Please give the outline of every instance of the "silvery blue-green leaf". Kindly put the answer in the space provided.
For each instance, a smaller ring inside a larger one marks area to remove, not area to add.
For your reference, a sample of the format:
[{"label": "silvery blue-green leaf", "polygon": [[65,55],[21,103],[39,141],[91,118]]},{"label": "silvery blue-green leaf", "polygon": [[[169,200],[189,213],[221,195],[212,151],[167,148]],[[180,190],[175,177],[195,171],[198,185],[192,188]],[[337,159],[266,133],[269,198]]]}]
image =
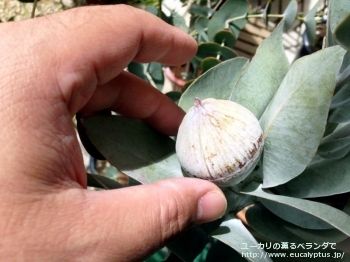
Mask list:
[{"label": "silvery blue-green leaf", "polygon": [[350,105],[350,53],[349,51],[345,54],[342,66],[339,73],[337,77],[337,82],[334,96],[331,105],[330,110],[329,117],[328,121],[335,123],[342,123],[350,121],[350,115],[349,111]]},{"label": "silvery blue-green leaf", "polygon": [[302,173],[314,156],[324,133],[330,104],[335,85],[336,74],[339,70],[345,50],[338,46],[334,46],[317,52],[311,55],[301,58],[294,62],[267,108],[261,118],[260,123],[264,132],[265,143],[264,144],[263,162],[264,188],[276,186],[287,182]]},{"label": "silvery blue-green leaf", "polygon": [[171,12],[171,16],[170,17],[171,21],[170,23],[176,27],[181,29],[182,30],[187,33],[189,30],[188,25],[187,27],[186,22],[184,18],[184,17],[175,12]]},{"label": "silvery blue-green leaf", "polygon": [[294,243],[301,243],[305,242],[305,240],[289,231],[284,227],[287,222],[275,215],[266,208],[260,203],[256,203],[251,207],[247,209],[245,216],[249,226],[268,239],[279,242],[286,242],[286,241]]},{"label": "silvery blue-green leaf", "polygon": [[[319,219],[335,228],[342,232],[348,236],[350,236],[350,217],[343,212],[330,206],[320,203],[307,200],[301,199],[280,195],[276,195],[264,192],[261,185],[254,189],[246,188],[245,194],[256,196],[260,200],[262,199],[272,201],[270,202],[275,202],[275,205],[285,205],[289,207],[289,213],[283,215],[284,220],[288,219],[288,217],[294,210],[297,211],[306,213],[314,217]],[[279,216],[282,214],[278,214]]]},{"label": "silvery blue-green leaf", "polygon": [[193,82],[190,86],[183,94],[179,102],[179,106],[186,111],[193,106],[195,97],[199,97],[201,99],[211,98],[220,99],[224,99],[228,100],[232,89],[239,76],[249,63],[248,59],[239,57],[229,60],[225,61],[207,71]]},{"label": "silvery blue-green leaf", "polygon": [[344,212],[350,216],[350,204],[348,201],[348,204],[344,207],[343,212]]},{"label": "silvery blue-green leaf", "polygon": [[127,175],[144,184],[167,178],[176,177],[183,177],[180,165],[175,154],[175,141],[168,137],[159,133],[143,122],[139,120],[118,116],[94,116],[83,119],[83,124],[86,129],[87,134],[94,145],[109,162]]},{"label": "silvery blue-green leaf", "polygon": [[314,6],[307,14],[304,19],[305,29],[306,27],[306,32],[308,39],[309,42],[312,46],[315,45],[316,31],[316,22],[315,17],[319,4],[319,2],[317,2]]},{"label": "silvery blue-green leaf", "polygon": [[318,154],[323,157],[329,159],[339,159],[345,156],[350,150],[350,135],[349,137],[336,139],[329,142],[322,143],[319,147],[317,153]]},{"label": "silvery blue-green leaf", "polygon": [[[330,111],[328,121],[332,123],[342,123],[349,122],[350,120],[350,101],[344,101],[344,103],[340,106]],[[350,84],[347,84],[347,85],[342,88],[345,88],[350,87]]]},{"label": "silvery blue-green leaf", "polygon": [[303,211],[304,210],[299,210],[284,204],[274,201],[262,198],[258,200],[266,207],[266,208],[279,217],[287,221],[288,222],[300,227],[308,229],[320,230],[323,229],[332,229],[333,226],[317,217]]},{"label": "silvery blue-green leaf", "polygon": [[320,155],[325,158],[338,159],[344,157],[350,150],[350,123],[346,123],[342,124],[338,124],[334,131],[330,134],[323,138],[317,152]]},{"label": "silvery blue-green leaf", "polygon": [[128,70],[129,72],[134,74],[143,79],[149,83],[153,86],[160,90],[162,90],[164,85],[164,76],[162,64],[158,63],[159,62],[154,62],[146,64],[131,62],[128,66]]},{"label": "silvery blue-green leaf", "polygon": [[331,46],[336,44],[336,40],[332,37],[334,33],[336,28],[341,22],[349,13],[350,7],[350,0],[338,0],[336,1],[328,1],[329,3],[329,10],[327,28],[327,46]]},{"label": "silvery blue-green leaf", "polygon": [[266,208],[257,202],[255,205],[249,208],[246,212],[246,218],[248,222],[249,226],[264,236],[274,241],[280,242],[299,243],[305,244],[306,243],[321,243],[326,242],[337,243],[347,238],[347,236],[335,229],[319,230],[314,230],[302,228],[295,225],[286,221],[275,215]]},{"label": "silvery blue-green leaf", "polygon": [[209,21],[209,19],[205,17],[198,17],[195,22],[195,28],[198,33],[198,38],[197,42],[199,43],[204,42],[209,42],[209,39],[206,32],[206,29],[208,25]]},{"label": "silvery blue-green leaf", "polygon": [[348,50],[350,50],[350,38],[349,34],[350,26],[350,14],[349,14],[339,23],[334,32],[334,36],[338,43],[340,45],[344,48]]},{"label": "silvery blue-green leaf", "polygon": [[298,9],[298,4],[296,0],[291,0],[285,10],[283,14],[285,23],[284,24],[284,31],[287,32],[292,26],[296,18]]},{"label": "silvery blue-green leaf", "polygon": [[126,187],[116,181],[104,176],[92,174],[87,173],[87,180],[88,186],[93,187],[105,189],[116,189]]},{"label": "silvery blue-green leaf", "polygon": [[[228,214],[225,218],[219,227],[219,228],[214,231],[211,235],[222,242],[234,249],[241,254],[248,251],[244,248],[252,246],[257,246],[258,243],[247,229],[240,220],[233,215]],[[265,251],[261,249],[257,249],[253,251],[260,255],[254,258],[252,257],[245,257],[249,261],[264,261],[268,262],[272,260],[267,256]]]},{"label": "silvery blue-green leaf", "polygon": [[212,15],[215,11],[213,9],[206,7],[208,6],[203,6],[196,4],[192,4],[189,11],[191,14],[196,15],[207,17],[213,16]]},{"label": "silvery blue-green leaf", "polygon": [[[208,36],[211,41],[217,32],[225,28],[226,25],[229,20],[240,17],[245,16],[248,11],[248,4],[246,0],[227,0],[221,7],[213,16],[210,21],[208,27]],[[229,29],[238,37],[240,31],[244,26],[247,22],[247,18],[243,18],[232,21]]]},{"label": "silvery blue-green leaf", "polygon": [[326,126],[325,132],[324,133],[324,137],[329,135],[334,132],[335,128],[336,129],[339,124],[337,123],[332,123],[328,122]]},{"label": "silvery blue-green leaf", "polygon": [[204,59],[201,62],[201,64],[202,74],[209,70],[211,68],[221,63],[221,61],[215,58],[211,57],[208,57]]},{"label": "silvery blue-green leaf", "polygon": [[348,82],[337,92],[333,98],[330,109],[336,109],[344,107],[346,107],[346,105],[350,103],[350,82]]},{"label": "silvery blue-green leaf", "polygon": [[234,58],[238,56],[232,49],[225,46],[222,46],[216,43],[212,42],[205,42],[207,43],[203,43],[199,44],[198,49],[196,54],[196,58],[200,61],[205,58],[208,57],[213,57],[223,61]]},{"label": "silvery blue-green leaf", "polygon": [[146,6],[144,10],[158,17],[159,17],[159,12],[160,14],[161,19],[167,23],[171,23],[171,18],[169,17],[157,7],[153,6]]},{"label": "silvery blue-green leaf", "polygon": [[247,108],[259,119],[265,110],[288,71],[290,66],[282,45],[283,23],[282,21],[276,28],[269,38],[264,40],[258,48],[256,53],[248,67],[240,77],[233,88],[230,100],[239,103]]},{"label": "silvery blue-green leaf", "polygon": [[300,198],[311,198],[327,196],[349,192],[350,192],[350,154],[347,154],[346,156],[340,159],[323,159],[316,161],[309,165],[301,175],[293,179],[285,184],[278,187],[278,191],[284,195]]},{"label": "silvery blue-green leaf", "polygon": [[231,32],[227,30],[222,30],[218,32],[217,32],[214,37],[214,42],[215,42],[221,45],[226,46],[230,48],[233,48],[236,42],[236,38],[234,34]]},{"label": "silvery blue-green leaf", "polygon": [[[347,52],[344,56],[343,62],[341,67],[339,71],[339,73],[337,77],[337,81],[335,90],[335,94],[337,95],[339,91],[343,89],[344,86],[344,89],[346,85],[349,84],[350,80],[350,51],[347,51]],[[334,106],[332,101],[331,109],[332,109],[340,103],[338,102],[340,102],[347,98],[348,97],[344,97],[341,96],[336,98],[341,100],[339,101],[335,101],[336,104]]]},{"label": "silvery blue-green leaf", "polygon": [[321,142],[321,145],[328,142],[342,138],[345,138],[350,136],[350,122],[342,124],[337,125],[337,126],[334,131],[330,134],[324,137]]},{"label": "silvery blue-green leaf", "polygon": [[246,207],[254,203],[253,198],[253,197],[248,195],[235,192],[230,188],[222,188],[222,190],[225,196],[227,201],[227,205],[226,214],[231,212],[235,214],[242,210]]}]

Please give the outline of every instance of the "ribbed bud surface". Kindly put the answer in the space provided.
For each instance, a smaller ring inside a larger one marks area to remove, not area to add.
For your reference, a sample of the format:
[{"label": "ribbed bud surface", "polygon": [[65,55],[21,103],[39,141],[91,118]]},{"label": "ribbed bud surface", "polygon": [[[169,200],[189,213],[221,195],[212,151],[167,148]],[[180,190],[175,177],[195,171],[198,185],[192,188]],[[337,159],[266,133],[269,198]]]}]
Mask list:
[{"label": "ribbed bud surface", "polygon": [[194,177],[211,181],[220,186],[231,186],[238,183],[248,176],[257,164],[263,147],[263,133],[258,120],[248,109],[234,102],[226,100],[218,100],[210,98],[202,101],[196,97],[194,105],[188,112],[180,125],[176,142],[176,152],[181,165],[185,172]]}]

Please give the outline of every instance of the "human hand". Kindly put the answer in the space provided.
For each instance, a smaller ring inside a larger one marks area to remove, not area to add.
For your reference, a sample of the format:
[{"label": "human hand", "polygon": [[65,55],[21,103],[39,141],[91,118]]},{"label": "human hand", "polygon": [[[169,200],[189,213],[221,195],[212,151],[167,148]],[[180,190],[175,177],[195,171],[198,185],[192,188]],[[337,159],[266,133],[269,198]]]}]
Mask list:
[{"label": "human hand", "polygon": [[151,14],[126,6],[105,6],[80,8],[37,19],[0,25],[0,56],[2,60],[0,71],[0,147],[3,165],[0,171],[0,259],[40,261],[126,261],[141,260],[193,225],[213,220],[221,216],[226,209],[226,201],[220,189],[210,182],[191,178],[171,179],[152,184],[107,191],[86,191],[86,175],[78,142],[71,119],[77,112],[90,113],[108,108],[127,116],[142,119],[165,134],[174,135],[184,115],[183,111],[161,93],[140,79],[122,70],[132,61],[143,62],[157,61],[170,65],[183,64],[195,54],[197,44],[188,35],[166,24]]}]

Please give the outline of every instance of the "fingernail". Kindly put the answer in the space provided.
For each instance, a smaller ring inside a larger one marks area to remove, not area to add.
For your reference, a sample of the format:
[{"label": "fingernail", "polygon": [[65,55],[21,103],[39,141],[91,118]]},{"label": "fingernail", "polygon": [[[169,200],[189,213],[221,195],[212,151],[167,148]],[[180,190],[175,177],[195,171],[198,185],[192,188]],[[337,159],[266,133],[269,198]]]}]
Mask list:
[{"label": "fingernail", "polygon": [[211,191],[206,194],[200,199],[198,204],[197,223],[201,223],[208,222],[215,220],[219,218],[225,213],[227,206],[226,198],[225,197],[221,192]]}]

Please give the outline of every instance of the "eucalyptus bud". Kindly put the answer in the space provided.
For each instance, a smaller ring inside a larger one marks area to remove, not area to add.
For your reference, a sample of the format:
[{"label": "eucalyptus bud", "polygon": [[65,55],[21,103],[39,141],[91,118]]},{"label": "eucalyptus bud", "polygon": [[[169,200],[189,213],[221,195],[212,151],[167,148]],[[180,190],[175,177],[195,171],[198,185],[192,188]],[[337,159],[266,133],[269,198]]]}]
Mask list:
[{"label": "eucalyptus bud", "polygon": [[231,186],[240,182],[248,176],[253,170],[259,160],[263,146],[263,132],[257,119],[248,109],[234,102],[226,100],[218,100],[210,98],[202,101],[198,98],[195,98],[194,105],[186,114],[179,128],[176,143],[176,152],[180,163],[183,169],[189,176],[208,180],[220,186]]}]

